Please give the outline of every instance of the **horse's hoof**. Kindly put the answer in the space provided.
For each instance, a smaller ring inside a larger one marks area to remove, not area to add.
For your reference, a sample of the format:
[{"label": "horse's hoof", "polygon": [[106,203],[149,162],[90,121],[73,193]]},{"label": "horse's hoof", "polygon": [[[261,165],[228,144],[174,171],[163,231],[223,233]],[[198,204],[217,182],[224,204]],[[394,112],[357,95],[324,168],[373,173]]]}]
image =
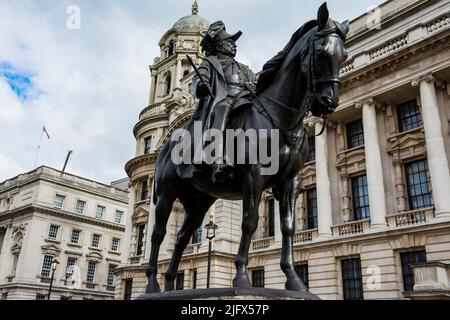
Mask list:
[{"label": "horse's hoof", "polygon": [[295,279],[290,279],[286,282],[285,286],[286,290],[297,291],[302,292],[306,292],[310,291],[308,289],[303,283],[300,279],[297,279],[293,278]]},{"label": "horse's hoof", "polygon": [[158,283],[150,282],[146,287],[146,293],[157,293],[161,292],[160,288]]},{"label": "horse's hoof", "polygon": [[170,291],[174,291],[175,287],[174,286],[174,281],[172,280],[166,280],[165,283],[165,292]]},{"label": "horse's hoof", "polygon": [[250,288],[252,287],[249,280],[247,276],[242,276],[240,277],[235,277],[233,281],[233,287],[236,288]]}]

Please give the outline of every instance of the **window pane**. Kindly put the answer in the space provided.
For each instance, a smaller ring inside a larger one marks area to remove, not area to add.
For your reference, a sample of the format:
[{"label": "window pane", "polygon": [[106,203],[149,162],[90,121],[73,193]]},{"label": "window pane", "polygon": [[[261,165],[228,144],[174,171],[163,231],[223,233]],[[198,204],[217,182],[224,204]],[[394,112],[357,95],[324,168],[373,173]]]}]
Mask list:
[{"label": "window pane", "polygon": [[310,137],[308,138],[309,152],[306,161],[307,162],[315,161],[315,137]]},{"label": "window pane", "polygon": [[101,235],[97,234],[94,234],[92,238],[92,247],[98,248],[99,246]]},{"label": "window pane", "polygon": [[264,269],[260,269],[262,270],[253,270],[252,273],[252,286],[255,287],[259,287],[263,288],[265,284],[264,281]]},{"label": "window pane", "polygon": [[59,227],[59,226],[54,225],[50,225],[48,237],[49,239],[56,240],[57,238]]},{"label": "window pane", "polygon": [[141,255],[143,250],[143,240],[144,236],[145,224],[140,224],[138,228],[138,235],[137,248],[136,253],[137,255]]},{"label": "window pane", "polygon": [[96,268],[96,263],[93,261],[89,261],[88,266],[87,274],[87,278],[86,279],[87,283],[92,284],[94,283]]},{"label": "window pane", "polygon": [[72,230],[71,239],[71,243],[76,244],[78,244],[80,239],[80,235],[81,231],[79,230]]},{"label": "window pane", "polygon": [[306,194],[307,198],[307,210],[308,218],[307,216],[308,229],[314,229],[318,227],[318,222],[317,213],[318,215],[317,206],[317,192],[315,188],[313,189],[309,189]]},{"label": "window pane", "polygon": [[147,137],[146,139],[145,137],[144,143],[145,147],[144,148],[144,154],[150,154],[152,146],[152,137]]},{"label": "window pane", "polygon": [[402,268],[404,291],[407,292],[413,291],[413,288],[415,283],[413,269],[410,265],[417,263],[426,262],[426,253],[423,249],[419,251],[407,252],[400,254],[401,258]]},{"label": "window pane", "polygon": [[109,286],[114,286],[115,284],[115,278],[114,271],[118,265],[110,264],[108,269],[108,273],[107,284]]},{"label": "window pane", "polygon": [[118,251],[119,247],[120,239],[116,238],[114,238],[112,239],[111,250],[114,251]]},{"label": "window pane", "polygon": [[184,273],[178,273],[176,277],[176,290],[183,290],[184,288]]},{"label": "window pane", "polygon": [[363,289],[361,269],[360,258],[355,258],[353,259],[347,259],[341,261],[342,270],[343,288],[344,300],[363,300]]},{"label": "window pane", "polygon": [[54,207],[60,209],[64,208],[63,207],[63,205],[64,199],[65,197],[61,195],[56,195],[55,200]]},{"label": "window pane", "polygon": [[49,255],[44,255],[43,263],[41,271],[41,277],[45,278],[49,278],[50,276],[51,270],[51,266],[53,259],[53,257]]},{"label": "window pane", "polygon": [[99,219],[103,219],[103,218],[105,211],[105,207],[103,206],[97,206],[96,214],[96,218]]},{"label": "window pane", "polygon": [[399,131],[402,132],[410,130],[421,126],[422,122],[419,108],[417,104],[416,99],[409,101],[399,105],[397,105],[397,114],[399,125]]},{"label": "window pane", "polygon": [[77,200],[76,209],[75,207],[75,212],[78,214],[83,214],[84,212],[86,202],[81,200]]},{"label": "window pane", "polygon": [[67,262],[66,271],[65,275],[66,279],[70,279],[73,276],[74,272],[74,268],[76,264],[77,260],[76,258],[69,257]]},{"label": "window pane", "polygon": [[125,287],[124,300],[131,300],[132,294],[133,279],[126,279],[125,282]]},{"label": "window pane", "polygon": [[274,227],[275,223],[274,218],[275,218],[274,214],[275,208],[275,202],[273,198],[272,198],[268,200],[268,237],[273,237],[275,234],[274,230],[275,231]]},{"label": "window pane", "polygon": [[362,120],[356,120],[358,121],[351,122],[346,125],[347,133],[348,150],[349,149],[354,148],[360,146],[364,144],[364,140],[363,127]]},{"label": "window pane", "polygon": [[303,282],[308,289],[309,287],[309,281],[308,268],[308,264],[301,264],[295,266],[295,271],[300,278]]},{"label": "window pane", "polygon": [[359,220],[366,219],[370,218],[370,212],[368,194],[367,178],[366,175],[355,177],[351,179],[352,189],[353,204],[354,216],[354,220]]},{"label": "window pane", "polygon": [[123,214],[123,211],[116,210],[115,215],[115,223],[121,223]]},{"label": "window pane", "polygon": [[432,198],[432,194],[430,188],[430,182],[428,176],[428,169],[427,160],[423,159],[418,161],[412,162],[405,165],[406,178],[408,194],[410,209],[413,210],[429,207],[433,205]]},{"label": "window pane", "polygon": [[200,243],[202,240],[202,234],[203,226],[201,226],[194,232],[193,236],[192,241],[193,244]]},{"label": "window pane", "polygon": [[148,199],[149,196],[148,191],[148,187],[147,182],[143,182],[142,185],[142,187],[141,200],[145,200]]}]

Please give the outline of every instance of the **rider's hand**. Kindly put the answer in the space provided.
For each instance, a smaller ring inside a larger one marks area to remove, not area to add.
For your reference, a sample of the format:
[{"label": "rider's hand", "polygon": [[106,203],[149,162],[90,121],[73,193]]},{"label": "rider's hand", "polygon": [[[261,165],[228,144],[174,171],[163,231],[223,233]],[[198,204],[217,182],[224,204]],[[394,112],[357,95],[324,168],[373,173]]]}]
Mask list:
[{"label": "rider's hand", "polygon": [[211,93],[212,91],[211,87],[208,83],[204,82],[200,82],[197,89],[197,96],[200,97],[204,97],[208,95],[210,91]]}]

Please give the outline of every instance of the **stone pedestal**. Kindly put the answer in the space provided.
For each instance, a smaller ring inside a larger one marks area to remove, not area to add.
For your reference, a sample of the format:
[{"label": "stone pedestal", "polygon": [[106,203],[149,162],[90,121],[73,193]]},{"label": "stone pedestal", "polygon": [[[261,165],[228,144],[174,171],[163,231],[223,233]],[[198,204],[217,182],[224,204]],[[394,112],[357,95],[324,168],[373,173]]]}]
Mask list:
[{"label": "stone pedestal", "polygon": [[317,296],[309,292],[301,292],[277,289],[259,288],[240,289],[234,288],[219,288],[217,289],[196,289],[173,291],[158,293],[144,294],[137,298],[137,300],[321,300]]}]

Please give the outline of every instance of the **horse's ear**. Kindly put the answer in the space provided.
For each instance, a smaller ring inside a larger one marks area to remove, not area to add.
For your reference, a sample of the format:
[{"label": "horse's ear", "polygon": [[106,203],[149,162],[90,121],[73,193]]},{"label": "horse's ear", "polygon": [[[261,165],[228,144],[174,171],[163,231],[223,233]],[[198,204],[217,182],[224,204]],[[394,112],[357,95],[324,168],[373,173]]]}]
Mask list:
[{"label": "horse's ear", "polygon": [[345,20],[345,21],[341,23],[342,28],[342,32],[344,35],[344,36],[348,34],[349,30],[349,20]]},{"label": "horse's ear", "polygon": [[326,2],[325,2],[319,7],[318,12],[317,20],[318,26],[318,31],[323,30],[326,25],[329,18],[329,13]]}]

